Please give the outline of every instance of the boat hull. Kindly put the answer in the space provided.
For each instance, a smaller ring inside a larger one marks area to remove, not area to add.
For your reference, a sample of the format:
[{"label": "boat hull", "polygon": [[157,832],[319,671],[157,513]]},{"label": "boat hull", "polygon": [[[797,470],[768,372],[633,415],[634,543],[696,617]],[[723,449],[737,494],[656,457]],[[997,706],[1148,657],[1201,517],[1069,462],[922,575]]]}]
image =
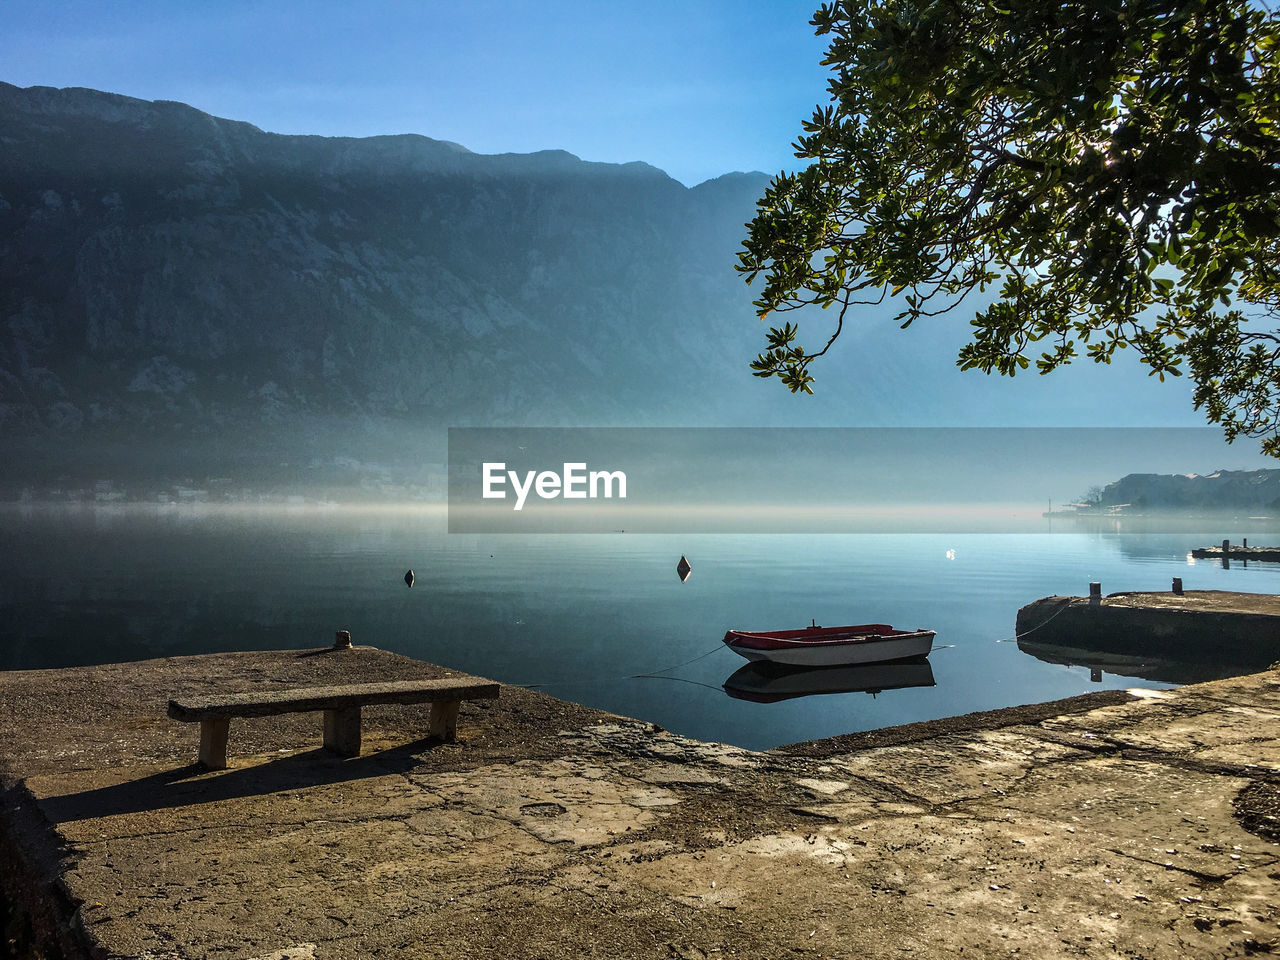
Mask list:
[{"label": "boat hull", "polygon": [[758,633],[729,630],[723,640],[731,650],[749,660],[801,666],[831,666],[873,663],[923,657],[929,655],[936,632],[931,630],[901,631],[885,625],[876,624],[858,626]]}]

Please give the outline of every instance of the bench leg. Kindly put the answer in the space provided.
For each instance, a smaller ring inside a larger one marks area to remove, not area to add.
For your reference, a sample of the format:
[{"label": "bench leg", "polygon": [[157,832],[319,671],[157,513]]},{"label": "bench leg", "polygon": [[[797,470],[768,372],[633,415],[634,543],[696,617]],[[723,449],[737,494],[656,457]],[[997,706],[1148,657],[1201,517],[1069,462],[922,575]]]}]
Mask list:
[{"label": "bench leg", "polygon": [[329,749],[343,756],[354,757],[360,755],[361,745],[361,711],[359,706],[348,708],[323,711],[324,746]]},{"label": "bench leg", "polygon": [[198,759],[200,764],[210,770],[227,769],[227,746],[229,731],[230,718],[214,718],[200,721],[200,743]]},{"label": "bench leg", "polygon": [[456,737],[456,725],[461,703],[456,701],[437,701],[432,703],[430,718],[430,737],[444,741],[453,741]]}]

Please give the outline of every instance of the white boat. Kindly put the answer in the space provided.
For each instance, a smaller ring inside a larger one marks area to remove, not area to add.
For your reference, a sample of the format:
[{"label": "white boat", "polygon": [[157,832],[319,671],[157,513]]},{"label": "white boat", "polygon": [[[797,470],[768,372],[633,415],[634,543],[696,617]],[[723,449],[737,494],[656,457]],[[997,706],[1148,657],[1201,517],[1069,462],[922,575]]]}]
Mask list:
[{"label": "white boat", "polygon": [[830,666],[880,662],[928,656],[936,631],[923,629],[899,630],[884,624],[871,624],[825,627],[815,625],[796,630],[757,632],[734,630],[726,631],[724,642],[730,649],[749,660],[765,660],[777,663],[810,666]]}]

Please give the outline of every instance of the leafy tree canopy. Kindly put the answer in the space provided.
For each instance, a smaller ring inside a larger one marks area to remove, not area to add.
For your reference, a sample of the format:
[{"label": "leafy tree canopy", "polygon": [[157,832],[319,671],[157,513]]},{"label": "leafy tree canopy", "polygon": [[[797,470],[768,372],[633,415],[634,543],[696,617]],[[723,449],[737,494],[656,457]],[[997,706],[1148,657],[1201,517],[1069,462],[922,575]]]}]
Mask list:
[{"label": "leafy tree canopy", "polygon": [[1012,375],[1032,363],[1044,374],[1080,355],[1108,364],[1117,350],[1131,347],[1158,377],[1191,374],[1195,404],[1232,439],[1240,433],[1261,437],[1266,451],[1280,456],[1280,331],[1271,331],[1280,309],[1280,23],[1274,13],[1237,0],[841,0],[821,6],[811,23],[829,37],[830,103],[816,109],[795,149],[809,164],[797,174],[779,174],[761,200],[739,260],[748,281],[764,276],[757,307],[761,316],[814,304],[839,310],[823,349],[806,353],[791,322],[769,330],[768,349],[751,365],[759,377],[777,376],[793,391],[812,392],[810,366],[838,337],[850,307],[891,301],[901,325],[956,309],[969,294],[989,294],[958,357],[959,367]]}]

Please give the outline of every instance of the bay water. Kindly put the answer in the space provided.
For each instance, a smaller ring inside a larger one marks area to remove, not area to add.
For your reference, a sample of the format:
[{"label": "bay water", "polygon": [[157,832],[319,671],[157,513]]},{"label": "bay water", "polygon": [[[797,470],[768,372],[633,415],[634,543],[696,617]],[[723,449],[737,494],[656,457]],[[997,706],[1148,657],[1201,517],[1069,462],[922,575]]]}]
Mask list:
[{"label": "bay water", "polygon": [[[683,735],[757,748],[1113,688],[1168,686],[1168,681],[1216,675],[1211,657],[1189,673],[1049,660],[1031,656],[1014,643],[1016,610],[1041,596],[1087,594],[1089,581],[1101,581],[1104,591],[1168,590],[1174,576],[1187,588],[1280,593],[1280,564],[1193,561],[1190,549],[1251,536],[1256,546],[1279,539],[1270,521],[1138,526],[1129,521],[1091,530],[1045,521],[1044,533],[592,535],[450,534],[441,508],[173,505],[9,506],[0,513],[0,670],[34,669],[223,651],[327,647],[338,629],[349,629],[355,641],[645,720]],[[927,668],[833,676],[817,682],[741,673],[745,662],[720,643],[726,629],[794,629],[811,624],[877,623],[938,631]],[[686,582],[675,573],[681,555],[693,566]]]}]

